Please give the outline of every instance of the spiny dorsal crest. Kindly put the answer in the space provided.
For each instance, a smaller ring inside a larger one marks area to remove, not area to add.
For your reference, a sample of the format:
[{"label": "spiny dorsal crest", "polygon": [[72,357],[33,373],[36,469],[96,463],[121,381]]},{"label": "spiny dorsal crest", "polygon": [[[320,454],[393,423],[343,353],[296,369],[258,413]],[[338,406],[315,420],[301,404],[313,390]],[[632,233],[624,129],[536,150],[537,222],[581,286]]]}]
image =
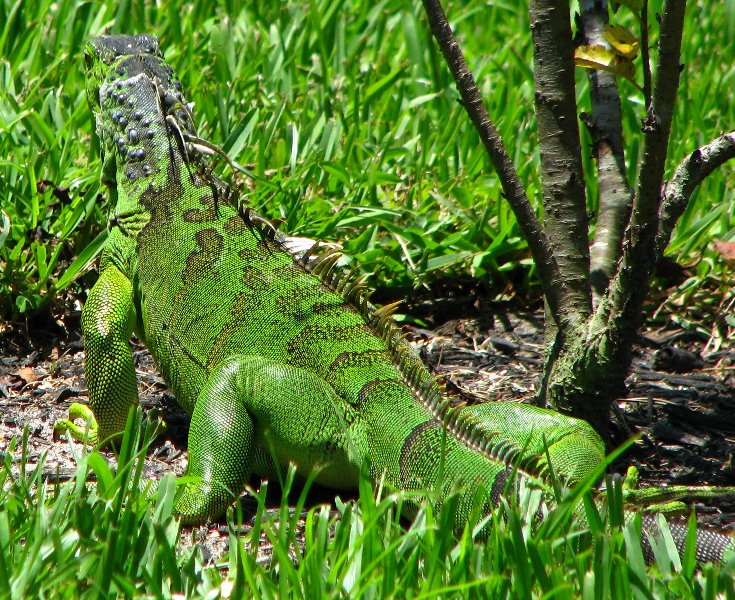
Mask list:
[{"label": "spiny dorsal crest", "polygon": [[[400,306],[400,300],[377,308],[370,301],[371,290],[366,287],[366,275],[355,276],[355,270],[345,271],[339,264],[343,256],[339,248],[318,242],[306,246],[306,240],[298,238],[291,242],[289,237],[280,233],[274,225],[237,200],[232,199],[239,194],[223,194],[226,199],[235,205],[247,226],[265,239],[291,254],[297,264],[320,279],[323,285],[344,298],[345,302],[360,313],[374,333],[384,341],[401,373],[406,384],[413,390],[415,398],[430,410],[437,420],[454,436],[465,444],[495,460],[533,476],[540,476],[544,469],[543,457],[525,451],[501,433],[493,434],[476,426],[476,418],[451,407],[451,399],[446,396],[441,386],[420,361],[407,341],[407,334],[396,326],[393,316]],[[217,181],[226,188],[230,189],[227,183]]]}]

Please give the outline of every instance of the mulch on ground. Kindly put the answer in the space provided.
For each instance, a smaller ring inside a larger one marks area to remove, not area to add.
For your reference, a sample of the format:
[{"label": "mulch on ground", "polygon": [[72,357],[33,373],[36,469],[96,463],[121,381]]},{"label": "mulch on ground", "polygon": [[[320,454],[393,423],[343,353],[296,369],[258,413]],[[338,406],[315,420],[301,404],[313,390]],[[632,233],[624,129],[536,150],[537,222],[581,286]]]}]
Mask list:
[{"label": "mulch on ground", "polygon": [[[615,404],[611,427],[614,444],[620,444],[635,434],[641,436],[612,468],[622,474],[629,463],[640,467],[642,486],[683,485],[735,485],[735,348],[721,344],[715,348],[706,336],[694,335],[671,320],[662,325],[644,331],[636,348],[632,371],[627,381],[629,394]],[[50,477],[64,479],[74,472],[74,458],[82,449],[78,444],[52,438],[53,421],[65,417],[71,402],[87,402],[87,393],[83,375],[84,353],[78,326],[67,332],[61,328],[5,336],[0,341],[0,453],[27,427],[29,460],[32,465],[45,453],[45,471]],[[501,400],[527,401],[536,394],[543,362],[543,315],[536,313],[499,313],[480,319],[467,318],[448,321],[432,330],[411,328],[409,339],[458,404]],[[149,353],[141,345],[133,344],[141,405],[146,409],[156,408],[162,412],[168,425],[167,433],[156,441],[146,461],[145,476],[157,479],[170,470],[180,475],[185,471],[188,416],[180,409],[158,374]],[[228,540],[225,522],[185,530],[183,538],[202,544],[206,559],[221,556]],[[700,520],[725,531],[735,529],[735,498],[696,504]],[[329,502],[334,495],[327,490],[316,493],[316,502]],[[112,461],[115,455],[105,452]]]}]

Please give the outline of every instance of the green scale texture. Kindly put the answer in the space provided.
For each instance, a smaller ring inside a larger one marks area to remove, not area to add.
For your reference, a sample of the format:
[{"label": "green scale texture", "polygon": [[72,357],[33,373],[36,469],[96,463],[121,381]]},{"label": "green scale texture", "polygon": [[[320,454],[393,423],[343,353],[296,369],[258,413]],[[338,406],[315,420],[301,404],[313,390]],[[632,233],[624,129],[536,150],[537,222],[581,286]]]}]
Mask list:
[{"label": "green scale texture", "polygon": [[588,424],[544,409],[513,403],[491,403],[460,410],[451,409],[434,380],[391,323],[388,311],[373,310],[357,286],[340,280],[331,269],[328,256],[311,269],[284,247],[283,238],[249,210],[238,210],[230,200],[237,192],[210,173],[207,145],[197,138],[190,110],[172,70],[165,63],[154,36],[103,36],[87,44],[88,93],[103,151],[103,181],[108,185],[113,201],[109,238],[101,260],[99,279],[91,291],[82,314],[91,413],[82,405],[72,405],[70,420],[58,422],[56,428],[82,438],[86,429],[72,422],[75,417],[87,417],[93,441],[104,442],[123,431],[130,406],[137,401],[135,370],[128,340],[133,330],[146,345],[179,403],[191,414],[188,473],[196,479],[187,484],[175,507],[185,522],[199,522],[221,515],[252,474],[272,475],[274,458],[281,464],[293,463],[303,477],[318,469],[317,482],[338,489],[355,488],[360,471],[397,489],[436,489],[439,500],[452,486],[463,485],[466,491],[458,509],[457,526],[464,522],[474,501],[496,505],[513,471],[542,482],[548,456],[560,478],[574,482],[592,473],[604,457],[603,443]]}]

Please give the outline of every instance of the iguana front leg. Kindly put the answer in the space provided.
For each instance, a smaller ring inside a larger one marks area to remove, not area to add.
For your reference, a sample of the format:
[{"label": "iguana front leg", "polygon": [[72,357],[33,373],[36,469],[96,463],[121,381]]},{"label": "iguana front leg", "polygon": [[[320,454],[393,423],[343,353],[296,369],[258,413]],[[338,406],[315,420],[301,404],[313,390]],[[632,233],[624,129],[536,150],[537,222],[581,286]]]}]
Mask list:
[{"label": "iguana front leg", "polygon": [[[89,393],[90,407],[75,403],[69,409],[70,420],[58,420],[54,426],[55,433],[60,434],[69,431],[74,438],[82,441],[86,438],[92,444],[103,442],[121,433],[125,428],[129,409],[137,400],[137,387],[132,352],[128,342],[136,322],[132,283],[115,265],[108,264],[93,287],[82,312],[82,326],[85,343],[86,363],[85,372]],[[74,418],[86,418],[86,426],[75,423]]]}]

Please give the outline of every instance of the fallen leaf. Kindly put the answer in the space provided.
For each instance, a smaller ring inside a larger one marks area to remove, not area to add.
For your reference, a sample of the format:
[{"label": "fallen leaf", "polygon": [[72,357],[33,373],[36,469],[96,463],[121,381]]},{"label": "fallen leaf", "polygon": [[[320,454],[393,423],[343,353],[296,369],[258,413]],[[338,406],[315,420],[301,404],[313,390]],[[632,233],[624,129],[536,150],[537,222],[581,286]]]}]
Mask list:
[{"label": "fallen leaf", "polygon": [[13,375],[18,378],[23,380],[26,384],[32,382],[37,381],[38,377],[32,367],[28,366],[20,369],[16,371]]},{"label": "fallen leaf", "polygon": [[731,261],[735,261],[735,242],[726,242],[718,240],[714,240],[714,244],[715,248],[726,260]]},{"label": "fallen leaf", "polygon": [[585,68],[603,70],[625,78],[634,82],[635,67],[632,61],[618,54],[613,50],[600,45],[585,45],[575,48],[574,59],[576,65]]}]

